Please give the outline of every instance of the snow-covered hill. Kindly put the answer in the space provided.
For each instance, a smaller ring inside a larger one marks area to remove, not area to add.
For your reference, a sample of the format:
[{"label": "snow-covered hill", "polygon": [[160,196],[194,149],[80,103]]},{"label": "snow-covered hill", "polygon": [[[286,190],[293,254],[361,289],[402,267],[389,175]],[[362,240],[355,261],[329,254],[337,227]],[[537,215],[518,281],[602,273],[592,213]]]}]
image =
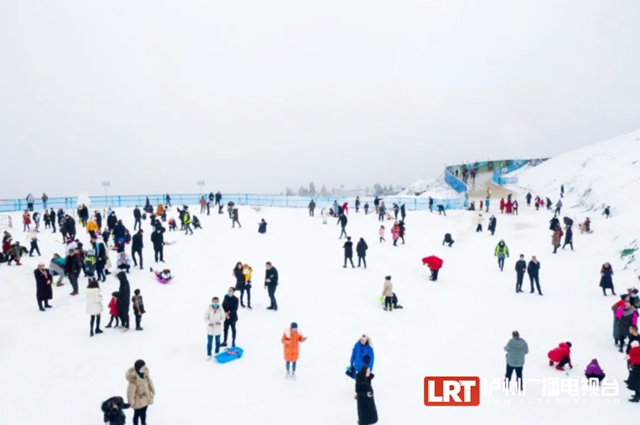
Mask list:
[{"label": "snow-covered hill", "polygon": [[444,180],[444,173],[435,179],[427,179],[418,181],[412,184],[397,195],[399,197],[417,197],[426,198],[431,197],[435,199],[446,199],[459,198],[461,195],[451,188]]},{"label": "snow-covered hill", "polygon": [[[594,231],[609,234],[617,255],[636,275],[640,277],[640,265],[635,252],[638,248],[638,239],[640,235],[640,221],[637,216],[640,209],[640,129],[631,133],[566,153],[551,159],[540,165],[519,173],[519,181],[516,188],[521,191],[531,190],[533,195],[548,196],[555,204],[559,197],[561,185],[566,189],[563,204],[571,209],[582,221],[587,217],[592,218]],[[609,220],[605,220],[602,214],[605,206],[610,206],[612,215]]]}]

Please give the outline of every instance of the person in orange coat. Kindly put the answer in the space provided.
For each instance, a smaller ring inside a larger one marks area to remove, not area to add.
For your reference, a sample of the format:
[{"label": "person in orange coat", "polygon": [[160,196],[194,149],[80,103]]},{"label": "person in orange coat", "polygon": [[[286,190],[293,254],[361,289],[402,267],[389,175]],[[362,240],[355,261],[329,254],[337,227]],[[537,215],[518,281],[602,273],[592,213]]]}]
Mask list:
[{"label": "person in orange coat", "polygon": [[156,211],[158,216],[162,217],[164,214],[164,206],[161,204],[160,203],[157,207]]},{"label": "person in orange coat", "polygon": [[289,329],[285,330],[281,340],[284,347],[284,356],[286,364],[286,379],[290,378],[294,380],[296,379],[296,367],[299,356],[299,346],[300,342],[304,342],[307,338],[305,337],[299,332],[297,323],[293,322]]}]

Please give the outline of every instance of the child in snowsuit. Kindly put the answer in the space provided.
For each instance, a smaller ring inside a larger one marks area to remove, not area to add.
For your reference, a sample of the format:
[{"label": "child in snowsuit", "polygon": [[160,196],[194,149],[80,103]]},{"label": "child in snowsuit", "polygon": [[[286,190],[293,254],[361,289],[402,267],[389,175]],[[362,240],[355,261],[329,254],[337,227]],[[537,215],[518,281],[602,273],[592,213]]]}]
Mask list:
[{"label": "child in snowsuit", "polygon": [[177,227],[176,222],[174,218],[171,218],[168,223],[169,225],[169,231],[176,231],[177,229]]},{"label": "child in snowsuit", "polygon": [[103,421],[104,423],[110,425],[125,425],[126,421],[126,417],[122,410],[130,408],[130,405],[125,403],[121,397],[116,396],[111,398],[102,403]]},{"label": "child in snowsuit", "polygon": [[379,231],[379,236],[380,242],[386,242],[386,241],[385,237],[384,239],[385,227],[381,225]]},{"label": "child in snowsuit", "polygon": [[606,375],[600,367],[598,363],[597,359],[593,359],[585,369],[585,376],[588,380],[597,379],[599,384],[600,384]]},{"label": "child in snowsuit", "polygon": [[119,292],[112,292],[112,298],[108,305],[110,316],[110,320],[106,328],[112,328],[112,323],[115,318],[115,327],[118,328],[119,324],[118,304],[117,306]]},{"label": "child in snowsuit", "polygon": [[92,249],[87,251],[84,260],[84,271],[86,276],[90,281],[94,279],[96,271],[96,266],[97,260],[95,255],[95,251]]},{"label": "child in snowsuit", "polygon": [[296,368],[299,355],[299,344],[307,340],[298,330],[298,326],[296,322],[292,322],[290,327],[284,331],[281,341],[284,347],[284,354],[286,371],[285,379],[296,379]]},{"label": "child in snowsuit", "polygon": [[399,231],[400,233],[399,227],[396,223],[393,227],[391,232],[392,232],[393,245],[396,246],[397,246],[397,242],[399,238]]},{"label": "child in snowsuit", "polygon": [[136,323],[136,331],[141,331],[144,329],[140,327],[142,316],[145,312],[143,301],[143,297],[142,297],[140,289],[136,289],[132,298],[132,305]]}]

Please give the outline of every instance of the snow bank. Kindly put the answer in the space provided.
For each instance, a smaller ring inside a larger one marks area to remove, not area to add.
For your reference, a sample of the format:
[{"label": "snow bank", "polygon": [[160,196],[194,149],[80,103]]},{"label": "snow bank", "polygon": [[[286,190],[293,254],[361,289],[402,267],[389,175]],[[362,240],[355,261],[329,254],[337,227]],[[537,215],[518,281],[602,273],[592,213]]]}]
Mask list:
[{"label": "snow bank", "polygon": [[[586,216],[592,219],[594,232],[607,232],[617,249],[617,253],[625,263],[628,269],[633,270],[640,277],[640,263],[635,261],[640,223],[637,218],[637,213],[640,209],[640,129],[631,133],[566,153],[551,159],[542,164],[519,173],[519,182],[514,188],[524,193],[530,190],[533,195],[548,196],[555,204],[559,197],[561,185],[565,188],[564,206],[569,208],[583,220]],[[612,217],[606,221],[602,214],[606,206],[611,206]]]},{"label": "snow bank", "polygon": [[407,188],[399,193],[397,197],[414,197],[427,198],[430,196],[435,199],[448,199],[459,198],[461,195],[451,188],[444,180],[444,174],[441,174],[437,179],[431,179],[421,180],[412,184]]}]

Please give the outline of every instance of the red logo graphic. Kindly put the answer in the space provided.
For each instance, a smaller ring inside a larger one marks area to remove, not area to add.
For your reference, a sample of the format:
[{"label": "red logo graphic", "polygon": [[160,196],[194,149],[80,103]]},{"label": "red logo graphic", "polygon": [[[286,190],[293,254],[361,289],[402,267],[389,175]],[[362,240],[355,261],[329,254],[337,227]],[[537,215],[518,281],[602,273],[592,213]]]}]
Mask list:
[{"label": "red logo graphic", "polygon": [[479,406],[480,402],[480,379],[477,377],[424,377],[424,406]]}]

